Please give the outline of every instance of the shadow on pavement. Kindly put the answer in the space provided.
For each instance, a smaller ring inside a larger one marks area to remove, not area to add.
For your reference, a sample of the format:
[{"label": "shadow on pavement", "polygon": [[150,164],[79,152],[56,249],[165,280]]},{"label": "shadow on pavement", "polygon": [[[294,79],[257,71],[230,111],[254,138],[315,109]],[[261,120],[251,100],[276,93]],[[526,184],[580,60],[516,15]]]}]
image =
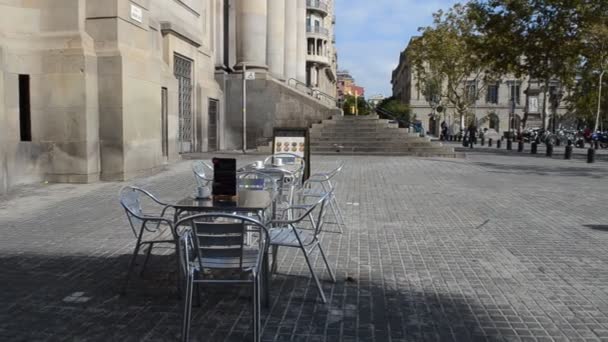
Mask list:
[{"label": "shadow on pavement", "polygon": [[574,166],[536,165],[508,164],[500,163],[478,162],[472,162],[476,165],[486,169],[492,173],[517,174],[530,174],[552,176],[577,177],[588,177],[598,179],[603,179],[607,177],[606,173],[602,170]]},{"label": "shadow on pavement", "polygon": [[584,226],[592,229],[595,230],[608,232],[608,225],[584,225]]},{"label": "shadow on pavement", "polygon": [[[117,341],[174,341],[180,338],[182,304],[175,293],[174,255],[153,255],[143,279],[135,274],[125,297],[118,294],[123,281],[129,259],[128,255],[103,257],[40,255],[23,254],[0,256],[3,279],[0,285],[0,304],[4,309],[0,314],[0,341],[58,340]],[[309,277],[282,275],[275,276],[272,281],[271,308],[263,311],[263,341],[358,341],[479,340],[502,340],[501,333],[486,310],[476,301],[461,294],[439,294],[432,292],[411,292],[409,281],[396,288],[392,286],[385,287],[370,281],[346,280],[343,272],[338,272],[338,283],[329,283],[327,273],[320,274],[329,302],[322,304]],[[193,308],[192,341],[250,341],[251,303],[248,288],[209,287],[202,290],[202,306]]]}]

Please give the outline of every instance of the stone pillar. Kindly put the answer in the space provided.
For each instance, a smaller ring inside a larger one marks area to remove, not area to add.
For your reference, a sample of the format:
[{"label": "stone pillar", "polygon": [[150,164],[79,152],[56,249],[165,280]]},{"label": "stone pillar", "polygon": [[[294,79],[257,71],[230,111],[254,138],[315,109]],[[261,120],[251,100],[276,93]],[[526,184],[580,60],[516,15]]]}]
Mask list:
[{"label": "stone pillar", "polygon": [[224,9],[224,0],[218,0],[214,2],[214,19],[212,28],[214,35],[214,42],[215,60],[216,68],[224,69],[227,67],[224,63]]},{"label": "stone pillar", "polygon": [[297,0],[292,0],[290,1],[285,1],[285,22],[284,20],[285,28],[285,67],[284,71],[285,77],[288,80],[297,76],[297,46],[298,32],[297,27],[298,21]]},{"label": "stone pillar", "polygon": [[267,42],[267,0],[249,0],[245,1],[236,1],[237,6],[237,68],[241,67],[243,63],[246,63],[248,69],[268,69],[266,60]]},{"label": "stone pillar", "polygon": [[297,39],[296,74],[296,78],[301,82],[306,82],[306,69],[307,47],[306,24],[306,0],[297,0]]},{"label": "stone pillar", "polygon": [[285,59],[285,25],[286,19],[285,14],[286,2],[283,0],[268,0],[267,4],[268,8],[267,23],[267,61],[270,73],[281,79],[284,79]]}]

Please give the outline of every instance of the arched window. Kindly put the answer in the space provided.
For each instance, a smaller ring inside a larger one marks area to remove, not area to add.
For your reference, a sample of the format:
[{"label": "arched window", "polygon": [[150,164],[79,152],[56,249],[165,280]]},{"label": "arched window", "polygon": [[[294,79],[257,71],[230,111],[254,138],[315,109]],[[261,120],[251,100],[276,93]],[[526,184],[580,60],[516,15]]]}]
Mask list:
[{"label": "arched window", "polygon": [[493,113],[488,115],[489,127],[490,129],[494,129],[497,132],[499,132],[499,123],[500,125],[499,117],[495,114]]},{"label": "arched window", "polygon": [[518,114],[514,114],[511,119],[511,127],[514,131],[518,131],[521,127],[521,118]]}]

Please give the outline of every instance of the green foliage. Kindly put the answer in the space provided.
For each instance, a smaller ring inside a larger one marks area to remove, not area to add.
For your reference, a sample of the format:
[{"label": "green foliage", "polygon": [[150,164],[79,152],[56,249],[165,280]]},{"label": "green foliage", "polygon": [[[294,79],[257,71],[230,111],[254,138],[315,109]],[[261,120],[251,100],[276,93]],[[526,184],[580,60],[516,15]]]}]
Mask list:
[{"label": "green foliage", "polygon": [[386,110],[394,114],[396,117],[398,119],[405,122],[410,122],[411,111],[408,105],[404,104],[398,100],[392,97],[382,100],[378,105],[378,107]]},{"label": "green foliage", "polygon": [[473,0],[471,4],[470,19],[475,22],[481,37],[478,43],[477,50],[481,59],[493,64],[495,69],[502,73],[510,73],[539,81],[542,87],[544,101],[542,106],[543,124],[549,107],[547,93],[551,80],[558,80],[561,86],[567,88],[574,86],[577,71],[581,58],[581,27],[586,5],[581,1],[537,0]]},{"label": "green foliage", "polygon": [[370,114],[370,110],[369,105],[366,100],[363,96],[357,97],[350,95],[346,95],[343,105],[344,115],[355,115],[355,104],[358,108],[358,115],[366,115]]}]

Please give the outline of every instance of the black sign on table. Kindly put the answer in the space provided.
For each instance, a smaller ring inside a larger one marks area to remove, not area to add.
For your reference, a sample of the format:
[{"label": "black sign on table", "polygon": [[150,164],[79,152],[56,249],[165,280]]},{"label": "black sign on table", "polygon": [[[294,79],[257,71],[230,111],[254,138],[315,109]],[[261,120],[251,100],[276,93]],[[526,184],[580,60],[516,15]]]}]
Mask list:
[{"label": "black sign on table", "polygon": [[236,177],[236,159],[228,158],[213,158],[212,162],[214,167],[214,179],[212,192],[214,196],[227,197],[232,197],[236,195],[237,186]]},{"label": "black sign on table", "polygon": [[273,137],[273,154],[284,153],[289,153],[297,155],[303,158],[305,162],[305,168],[303,176],[303,181],[308,179],[310,176],[310,140],[308,128],[274,128]]}]

